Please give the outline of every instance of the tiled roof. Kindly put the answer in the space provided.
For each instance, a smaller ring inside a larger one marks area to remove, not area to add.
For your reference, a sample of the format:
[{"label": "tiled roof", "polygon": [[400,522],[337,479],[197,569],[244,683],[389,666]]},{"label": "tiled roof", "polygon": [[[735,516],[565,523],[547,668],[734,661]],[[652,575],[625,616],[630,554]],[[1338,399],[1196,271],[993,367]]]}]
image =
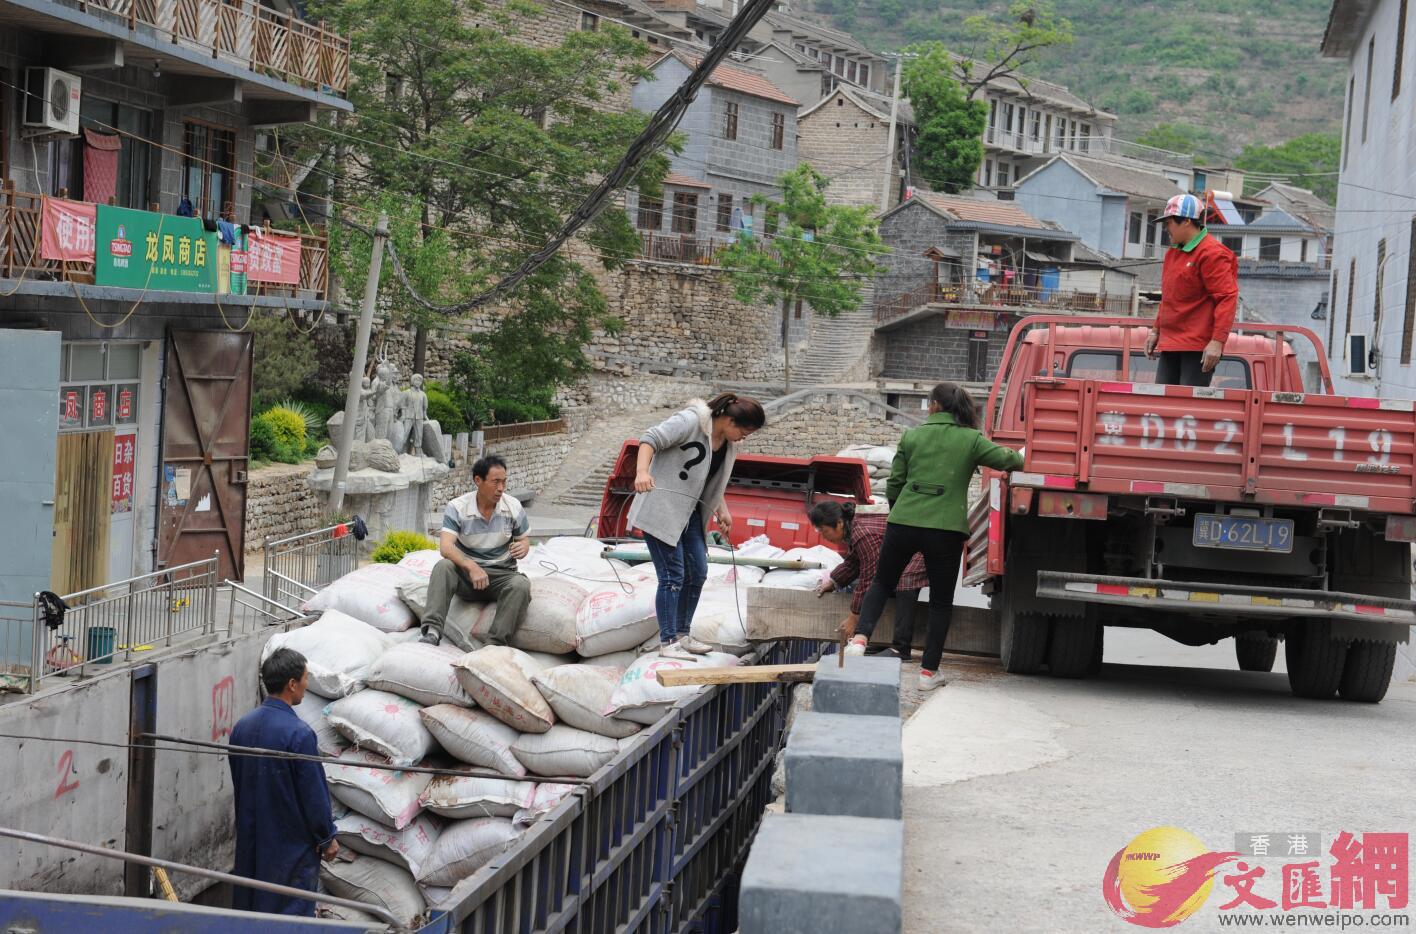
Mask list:
[{"label": "tiled roof", "polygon": [[1084,157],[1069,153],[1058,156],[1101,187],[1139,198],[1164,201],[1182,192],[1179,186],[1160,172],[1135,166]]},{"label": "tiled roof", "polygon": [[700,180],[676,173],[669,173],[665,178],[663,184],[672,186],[711,189],[712,186]]},{"label": "tiled roof", "polygon": [[776,28],[801,34],[825,39],[844,49],[877,59],[882,57],[866,48],[858,39],[848,33],[777,11],[766,13],[763,19]]},{"label": "tiled roof", "polygon": [[[727,65],[720,65],[710,74],[707,84],[792,106],[799,106],[799,102],[789,96],[765,78]],[[674,57],[690,68],[696,68],[702,59],[676,50],[667,54]]]},{"label": "tiled roof", "polygon": [[[799,114],[799,119],[805,118],[828,105],[839,94],[848,98],[858,107],[881,121],[888,121],[891,109],[890,99],[845,83],[837,84],[836,89],[809,108]],[[914,125],[914,113],[909,101],[902,98],[896,116],[899,123],[907,125]]]},{"label": "tiled roof", "polygon": [[1280,183],[1273,183],[1259,193],[1259,196],[1268,195],[1273,203],[1281,204],[1292,214],[1321,229],[1330,230],[1335,226],[1335,208],[1320,198],[1310,190]]},{"label": "tiled roof", "polygon": [[[1004,75],[989,82],[988,86],[999,91],[1016,95],[1044,100],[1067,107],[1083,111],[1094,112],[1099,116],[1115,117],[1078,96],[1062,85],[1029,76]],[[965,61],[964,56],[952,55],[956,61]],[[975,63],[975,68],[982,68],[986,70],[986,66]]]},{"label": "tiled roof", "polygon": [[936,208],[962,221],[1011,227],[1053,230],[1030,215],[1015,203],[946,195],[929,192],[921,192],[916,195]]}]

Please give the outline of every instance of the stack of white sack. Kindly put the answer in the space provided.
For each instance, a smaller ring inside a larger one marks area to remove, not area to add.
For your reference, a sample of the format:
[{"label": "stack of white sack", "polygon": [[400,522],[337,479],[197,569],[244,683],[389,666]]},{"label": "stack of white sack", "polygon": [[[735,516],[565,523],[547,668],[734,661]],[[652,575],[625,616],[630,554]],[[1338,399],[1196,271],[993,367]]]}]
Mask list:
[{"label": "stack of white sack", "polygon": [[819,564],[820,568],[811,568],[800,570],[774,570],[767,573],[761,582],[762,586],[771,587],[808,590],[815,589],[844,559],[840,553],[825,545],[818,545],[808,548],[798,548],[789,550],[781,556],[784,560],[801,561]]},{"label": "stack of white sack", "polygon": [[883,499],[886,494],[886,485],[891,474],[896,448],[891,446],[853,445],[840,451],[837,456],[858,458],[866,461],[870,471],[872,494],[878,499]]},{"label": "stack of white sack", "polygon": [[[438,560],[435,552],[412,553],[399,566],[371,565],[341,579],[308,601],[323,611],[314,623],[268,639],[261,659],[284,646],[304,654],[310,675],[308,693],[295,712],[315,731],[319,752],[340,759],[325,766],[342,847],[355,858],[322,865],[323,891],[385,907],[411,926],[431,908],[446,907],[452,888],[514,844],[532,823],[558,808],[581,780],[602,769],[678,700],[702,688],[662,688],[652,675],[660,668],[738,664],[735,656],[715,653],[689,661],[660,658],[654,604],[656,581],[650,566],[611,565],[599,556],[599,544],[570,540],[542,552],[563,568],[578,560],[586,574],[550,572],[532,577],[532,599],[526,619],[507,647],[480,645],[496,604],[454,604],[448,623],[460,614],[471,652],[447,638],[440,647],[409,641],[419,630],[400,628],[398,608],[390,609],[388,595],[404,593],[399,605],[412,627],[424,608],[411,600]],[[707,594],[709,607],[736,588],[721,576]],[[419,766],[448,770],[445,775],[371,766]]]}]

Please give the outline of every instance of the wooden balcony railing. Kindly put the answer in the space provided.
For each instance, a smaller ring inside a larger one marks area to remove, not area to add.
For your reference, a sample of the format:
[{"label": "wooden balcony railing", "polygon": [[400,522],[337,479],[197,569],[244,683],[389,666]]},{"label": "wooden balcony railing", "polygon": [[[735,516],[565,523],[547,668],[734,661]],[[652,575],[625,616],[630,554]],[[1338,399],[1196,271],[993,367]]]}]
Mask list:
[{"label": "wooden balcony railing", "polygon": [[[40,251],[42,199],[40,195],[15,190],[12,183],[0,184],[0,278],[61,281],[89,284],[94,282],[93,263],[63,262],[42,259]],[[329,291],[328,233],[322,229],[309,233],[280,233],[299,238],[301,247],[299,284],[295,286],[248,282],[247,295],[283,295],[297,298],[327,300]]]},{"label": "wooden balcony railing", "polygon": [[896,319],[923,305],[932,304],[956,305],[961,307],[1084,312],[1112,314],[1129,314],[1132,307],[1131,295],[1015,286],[978,282],[942,286],[936,282],[929,282],[897,297],[878,304],[876,310],[877,320],[882,323]]},{"label": "wooden balcony railing", "polygon": [[347,92],[349,77],[349,41],[318,24],[313,24],[263,6],[254,0],[78,0],[81,11],[126,25],[134,33],[141,27],[156,30],[158,41],[169,42],[289,83],[342,96]]}]

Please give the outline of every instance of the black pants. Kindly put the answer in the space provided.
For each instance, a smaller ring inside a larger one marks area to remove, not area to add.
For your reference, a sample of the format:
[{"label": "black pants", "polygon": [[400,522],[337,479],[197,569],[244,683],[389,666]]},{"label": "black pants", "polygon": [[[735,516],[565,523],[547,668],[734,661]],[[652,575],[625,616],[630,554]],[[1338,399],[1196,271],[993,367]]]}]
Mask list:
[{"label": "black pants", "polygon": [[1171,351],[1160,353],[1154,382],[1159,385],[1177,385],[1197,387],[1209,387],[1213,376],[1213,371],[1207,373],[1202,370],[1203,353],[1199,351]]},{"label": "black pants", "polygon": [[937,671],[952,617],[954,588],[959,574],[962,553],[967,536],[961,532],[916,527],[889,523],[883,541],[875,578],[863,601],[858,631],[868,633],[874,630],[889,595],[896,587],[906,567],[915,554],[922,552],[930,585],[929,624],[921,667],[923,671]]},{"label": "black pants", "polygon": [[[920,590],[898,590],[894,592],[895,604],[894,632],[892,646],[902,659],[908,659],[912,653],[913,634],[915,614],[920,594]],[[857,634],[870,638],[878,622],[878,617],[867,630],[863,625],[858,625]]]}]

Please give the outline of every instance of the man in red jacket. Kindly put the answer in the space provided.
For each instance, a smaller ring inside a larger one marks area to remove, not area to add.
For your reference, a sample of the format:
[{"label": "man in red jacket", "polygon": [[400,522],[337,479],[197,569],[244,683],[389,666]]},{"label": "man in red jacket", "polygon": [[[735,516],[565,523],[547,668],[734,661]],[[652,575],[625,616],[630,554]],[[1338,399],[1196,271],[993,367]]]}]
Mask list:
[{"label": "man in red jacket", "polygon": [[1237,262],[1233,252],[1208,233],[1202,222],[1204,210],[1199,198],[1185,193],[1170,199],[1160,220],[1165,223],[1171,246],[1163,260],[1161,306],[1146,345],[1147,357],[1159,357],[1155,380],[1156,384],[1209,386],[1234,320],[1238,297]]}]

